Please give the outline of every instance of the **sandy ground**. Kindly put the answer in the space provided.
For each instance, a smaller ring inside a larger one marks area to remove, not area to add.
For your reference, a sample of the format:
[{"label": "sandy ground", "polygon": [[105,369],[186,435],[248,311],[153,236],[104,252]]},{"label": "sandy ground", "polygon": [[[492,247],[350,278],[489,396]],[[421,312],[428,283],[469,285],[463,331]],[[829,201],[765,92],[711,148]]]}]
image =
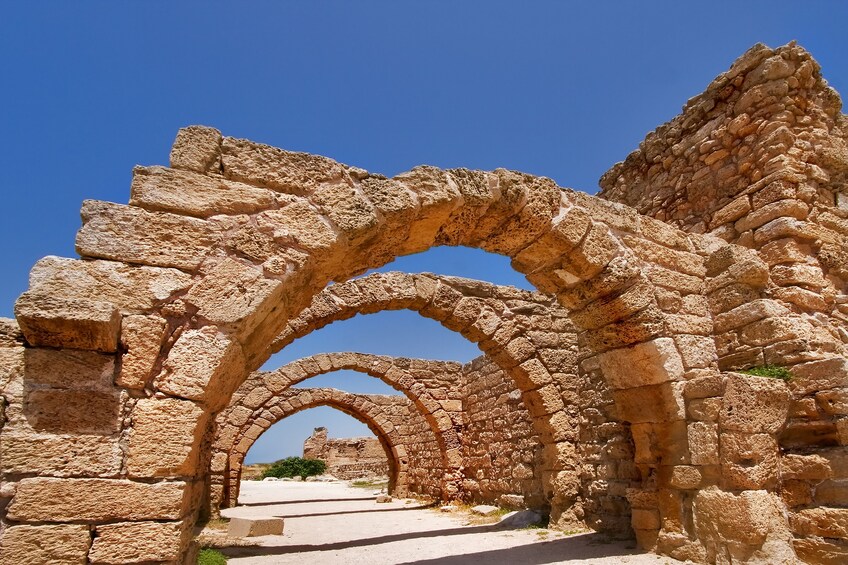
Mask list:
[{"label": "sandy ground", "polygon": [[636,552],[633,542],[610,541],[596,533],[568,535],[551,530],[537,529],[512,530],[492,525],[468,525],[469,515],[462,513],[442,513],[436,508],[423,507],[416,501],[396,500],[390,503],[376,503],[373,491],[349,487],[342,483],[250,482],[243,482],[239,506],[222,512],[227,517],[258,517],[279,516],[285,518],[284,535],[253,538],[259,546],[223,548],[230,565],[308,563],[312,565],[365,563],[374,565],[391,564],[487,565],[506,564],[537,565],[559,563],[603,564],[668,564],[681,562],[664,557]]}]

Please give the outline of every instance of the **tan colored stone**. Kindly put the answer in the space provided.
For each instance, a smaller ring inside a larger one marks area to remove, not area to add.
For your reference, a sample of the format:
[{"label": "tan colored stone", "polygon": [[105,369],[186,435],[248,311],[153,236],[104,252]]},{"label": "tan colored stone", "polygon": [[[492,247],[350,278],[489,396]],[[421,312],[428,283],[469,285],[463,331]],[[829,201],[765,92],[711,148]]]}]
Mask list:
[{"label": "tan colored stone", "polygon": [[706,422],[696,422],[688,424],[688,446],[690,453],[690,460],[693,465],[717,465],[720,463],[718,429],[717,425]]},{"label": "tan colored stone", "polygon": [[738,542],[754,549],[762,546],[770,539],[784,540],[788,542],[790,537],[786,520],[783,515],[783,505],[775,495],[761,490],[747,491],[737,495],[712,487],[698,491],[693,504],[695,528],[698,537],[707,549],[707,558],[711,561],[718,555],[725,555],[728,550],[732,551],[732,542]]},{"label": "tan colored stone", "polygon": [[178,214],[206,218],[220,214],[252,214],[275,207],[275,194],[271,191],[215,177],[162,167],[135,167],[131,189],[130,204],[152,211],[171,212]]},{"label": "tan colored stone", "polygon": [[179,561],[184,542],[183,528],[180,522],[126,522],[121,523],[96,526],[96,533],[89,557],[91,565],[128,565],[134,563],[163,562],[174,562]]},{"label": "tan colored stone", "polygon": [[190,401],[168,398],[150,398],[138,400],[132,412],[132,430],[130,434],[127,458],[127,470],[130,477],[136,477],[191,476],[200,471],[197,467],[201,440],[206,430],[208,415],[200,406]]},{"label": "tan colored stone", "polygon": [[258,215],[256,219],[258,227],[271,231],[276,241],[295,243],[309,252],[328,249],[336,243],[337,236],[333,229],[325,218],[305,200],[297,199],[277,210],[269,210]]},{"label": "tan colored stone", "polygon": [[25,478],[18,482],[14,497],[8,508],[8,518],[17,521],[43,521],[47,522],[133,520],[178,520],[186,514],[191,492],[188,483],[178,481],[153,483],[139,483],[126,480],[59,478]]},{"label": "tan colored stone", "polygon": [[202,220],[168,213],[150,212],[138,208],[98,201],[85,201],[82,208],[83,228],[77,233],[76,250],[81,256],[109,259],[160,267],[171,267],[191,271],[198,267],[210,248],[215,244],[217,237],[211,224]]},{"label": "tan colored stone", "polygon": [[92,541],[88,525],[78,525],[64,524],[62,525],[15,525],[7,528],[0,537],[0,564],[7,565],[82,565],[87,564],[87,554]]},{"label": "tan colored stone", "polygon": [[40,346],[113,352],[117,349],[118,337],[120,326],[120,316],[114,305],[107,302],[64,298],[45,295],[35,292],[26,292],[15,302],[15,315],[28,343],[33,346]]},{"label": "tan colored stone", "polygon": [[32,268],[29,278],[30,289],[34,292],[71,298],[110,302],[124,312],[136,312],[148,310],[188,287],[191,282],[191,276],[177,269],[132,265],[116,261],[66,259],[61,257],[50,256],[40,259]]},{"label": "tan colored stone", "polygon": [[796,365],[792,370],[793,377],[789,382],[789,387],[795,395],[803,396],[814,392],[844,387],[848,384],[848,359],[840,356],[827,359]]},{"label": "tan colored stone", "polygon": [[817,565],[842,565],[848,561],[848,543],[825,540],[818,538],[797,538],[793,540],[793,545],[799,558],[806,563]]},{"label": "tan colored stone", "polygon": [[24,414],[34,430],[56,433],[88,433],[109,435],[120,430],[121,423],[120,418],[123,401],[118,391],[92,390],[39,389],[28,392],[25,399]]},{"label": "tan colored stone", "polygon": [[121,362],[121,369],[116,380],[117,384],[124,387],[140,390],[146,387],[151,377],[154,366],[165,338],[166,321],[158,316],[127,316],[123,318],[120,342],[124,352]]},{"label": "tan colored stone", "polygon": [[244,362],[240,346],[222,334],[213,326],[207,326],[198,330],[187,330],[177,340],[164,363],[162,373],[155,379],[155,384],[160,390],[173,395],[202,402],[210,409],[227,400],[235,384],[244,372]]},{"label": "tan colored stone", "polygon": [[686,369],[697,368],[704,368],[709,367],[717,362],[717,355],[715,349],[715,342],[713,338],[695,335],[681,334],[674,336],[674,341],[680,354],[683,365]]},{"label": "tan colored stone", "polygon": [[682,360],[674,345],[674,340],[667,338],[658,338],[651,341],[626,348],[618,349],[604,353],[599,356],[601,368],[608,383],[615,389],[623,389],[658,384],[681,379],[684,371]]},{"label": "tan colored stone", "polygon": [[222,137],[220,132],[216,129],[204,126],[192,125],[179,130],[170,153],[170,164],[172,168],[194,171],[200,173],[221,173],[221,149]]},{"label": "tan colored stone", "polygon": [[848,508],[817,507],[798,511],[790,516],[792,531],[803,536],[818,536],[828,538],[848,538]]},{"label": "tan colored stone", "polygon": [[114,376],[114,356],[101,354],[89,351],[73,350],[69,349],[59,350],[40,348],[27,348],[25,355],[25,380],[28,386],[48,386],[60,388],[91,388],[110,387]]},{"label": "tan colored stone", "polygon": [[752,434],[733,432],[723,432],[720,437],[720,452],[723,483],[728,490],[765,489],[773,489],[778,483],[778,446],[776,440],[768,434]]},{"label": "tan colored stone", "polygon": [[4,432],[0,447],[0,458],[3,464],[3,470],[8,473],[57,476],[96,477],[114,477],[120,473],[123,453],[117,438],[92,435],[27,434],[11,430]]},{"label": "tan colored stone", "polygon": [[[288,151],[242,139],[224,137],[221,143],[224,175],[228,178],[290,194],[308,194],[323,183],[343,182],[349,178],[345,166],[328,158],[304,153]],[[364,171],[359,170],[356,176],[363,176]]]},{"label": "tan colored stone", "polygon": [[720,421],[722,429],[753,433],[763,432],[773,434],[778,432],[786,422],[791,399],[791,395],[785,383],[780,380],[736,373],[728,373],[721,410]]}]

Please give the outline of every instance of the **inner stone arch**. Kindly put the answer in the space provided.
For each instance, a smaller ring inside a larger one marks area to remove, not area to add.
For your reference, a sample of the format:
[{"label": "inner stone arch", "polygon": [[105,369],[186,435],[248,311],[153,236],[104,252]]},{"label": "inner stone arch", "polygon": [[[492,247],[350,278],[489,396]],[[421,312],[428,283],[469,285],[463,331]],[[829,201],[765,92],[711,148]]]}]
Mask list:
[{"label": "inner stone arch", "polygon": [[[211,461],[210,491],[211,513],[216,515],[219,508],[233,505],[238,496],[241,471],[245,456],[256,440],[273,425],[296,413],[319,406],[330,406],[347,414],[366,424],[380,441],[389,462],[389,488],[399,496],[407,496],[410,480],[415,481],[421,477],[410,477],[410,453],[414,452],[413,463],[425,468],[438,469],[441,459],[435,437],[427,424],[409,400],[401,396],[356,394],[329,388],[288,388],[246,414],[230,413],[227,419],[220,418]],[[438,484],[434,489],[423,494],[438,496]]]}]

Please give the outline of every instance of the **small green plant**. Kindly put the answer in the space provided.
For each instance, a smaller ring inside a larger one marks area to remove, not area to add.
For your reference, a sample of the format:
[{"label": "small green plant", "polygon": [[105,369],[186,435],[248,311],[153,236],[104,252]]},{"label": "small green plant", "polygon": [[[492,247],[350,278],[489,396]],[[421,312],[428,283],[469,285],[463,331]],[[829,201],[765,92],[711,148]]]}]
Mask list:
[{"label": "small green plant", "polygon": [[299,457],[289,457],[284,459],[277,461],[262,473],[262,478],[272,477],[281,478],[291,478],[297,476],[304,478],[311,476],[320,475],[324,473],[326,469],[326,462],[316,459],[306,459]]},{"label": "small green plant", "polygon": [[766,365],[762,366],[756,366],[739,372],[750,375],[777,379],[785,381],[789,381],[792,376],[790,371],[784,367],[772,365]]},{"label": "small green plant", "polygon": [[199,550],[197,564],[200,565],[225,565],[227,562],[227,558],[220,552],[214,549],[207,548]]}]

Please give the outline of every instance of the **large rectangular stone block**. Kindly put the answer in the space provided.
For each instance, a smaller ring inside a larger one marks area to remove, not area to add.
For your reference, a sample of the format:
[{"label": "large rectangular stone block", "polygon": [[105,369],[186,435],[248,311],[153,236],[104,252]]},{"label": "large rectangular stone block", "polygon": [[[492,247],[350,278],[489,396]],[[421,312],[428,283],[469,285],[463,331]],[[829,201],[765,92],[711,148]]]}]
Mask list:
[{"label": "large rectangular stone block", "polygon": [[197,466],[199,444],[206,429],[208,413],[192,401],[170,398],[148,398],[137,401],[132,413],[132,430],[130,435],[127,459],[127,466],[130,477],[191,476],[198,472]]},{"label": "large rectangular stone block", "polygon": [[123,453],[117,438],[94,435],[73,435],[29,434],[7,430],[0,441],[0,458],[4,472],[11,473],[59,476],[75,476],[104,477],[116,476],[120,472]]},{"label": "large rectangular stone block", "polygon": [[28,392],[25,399],[24,413],[31,426],[36,430],[57,433],[80,433],[111,434],[120,430],[120,414],[123,403],[120,393],[116,390],[39,389]]},{"label": "large rectangular stone block", "polygon": [[212,176],[155,166],[153,167],[136,167],[133,172],[131,191],[130,204],[154,211],[162,211],[204,218],[219,214],[250,214],[274,207],[275,196],[272,191]]},{"label": "large rectangular stone block", "polygon": [[91,565],[126,565],[138,563],[163,562],[177,562],[180,557],[184,539],[184,526],[179,522],[132,522],[96,526],[96,534],[89,557]]},{"label": "large rectangular stone block", "polygon": [[86,565],[89,548],[91,544],[91,536],[88,525],[61,525],[16,525],[7,528],[0,537],[0,565]]},{"label": "large rectangular stone block", "polygon": [[52,256],[48,256],[39,260],[30,271],[29,281],[30,289],[43,294],[71,298],[110,302],[123,312],[135,312],[149,309],[191,284],[191,276],[177,269],[130,265],[119,261],[70,259]]},{"label": "large rectangular stone block", "polygon": [[231,518],[227,533],[228,537],[252,537],[268,535],[282,535],[284,527],[284,519],[275,517],[267,518]]},{"label": "large rectangular stone block", "polygon": [[117,349],[118,337],[120,326],[120,315],[115,305],[109,302],[49,295],[38,292],[25,292],[15,303],[15,315],[29,345],[63,348],[113,352]]},{"label": "large rectangular stone block", "polygon": [[676,381],[681,380],[684,372],[683,362],[671,338],[658,338],[638,345],[609,351],[599,356],[600,366],[607,381],[613,389],[625,389]]},{"label": "large rectangular stone block", "polygon": [[176,520],[185,516],[189,509],[193,492],[188,483],[180,481],[173,481],[154,483],[142,483],[126,480],[62,478],[25,478],[18,483],[14,497],[8,508],[7,519],[24,522],[112,521],[117,520]]},{"label": "large rectangular stone block", "polygon": [[217,239],[211,224],[203,220],[168,213],[150,212],[139,208],[98,201],[85,201],[81,212],[84,224],[76,239],[77,252],[83,256],[101,258],[162,267],[171,267],[191,271],[197,268]]},{"label": "large rectangular stone block", "polygon": [[27,348],[25,355],[25,381],[28,386],[47,386],[61,388],[87,388],[110,387],[114,376],[115,360],[114,355],[105,355],[90,351],[74,350],[67,349],[61,350],[42,348]]}]

